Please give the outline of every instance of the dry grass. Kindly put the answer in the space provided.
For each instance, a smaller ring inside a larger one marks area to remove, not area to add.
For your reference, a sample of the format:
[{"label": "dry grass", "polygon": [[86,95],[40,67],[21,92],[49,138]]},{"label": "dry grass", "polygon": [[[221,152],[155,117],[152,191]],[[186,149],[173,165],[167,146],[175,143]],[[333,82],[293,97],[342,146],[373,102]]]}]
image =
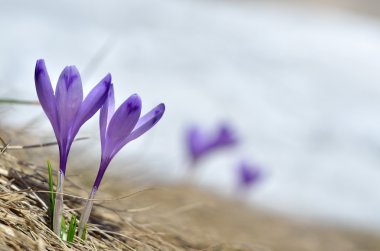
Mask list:
[{"label": "dry grass", "polygon": [[[214,241],[191,241],[176,233],[176,227],[168,223],[163,223],[167,218],[192,208],[178,208],[165,216],[161,211],[149,220],[150,214],[143,213],[156,207],[152,206],[127,210],[118,210],[113,207],[108,207],[109,203],[119,204],[119,200],[103,201],[95,205],[88,228],[88,236],[86,242],[76,238],[74,244],[70,245],[58,239],[49,228],[49,221],[47,217],[48,203],[47,170],[43,167],[39,167],[19,160],[7,153],[1,153],[0,159],[0,248],[6,250],[10,248],[17,250],[176,250],[180,249],[185,250],[229,250],[240,249],[241,246]],[[67,178],[65,189],[69,195],[65,196],[65,216],[68,220],[70,215],[82,207],[82,200],[79,195],[74,195],[74,190],[82,196],[86,196],[83,190]],[[147,194],[149,189],[137,190],[122,195],[123,199],[143,193]],[[133,216],[137,213],[138,217]]]},{"label": "dry grass", "polygon": [[[67,250],[71,248],[78,250],[86,250],[90,249],[99,250],[133,250],[135,246],[132,242],[139,242],[138,238],[124,236],[117,232],[124,225],[119,223],[115,224],[111,219],[107,218],[107,214],[100,215],[95,211],[93,215],[93,221],[102,226],[101,228],[94,224],[89,227],[89,236],[86,242],[76,239],[75,244],[70,247],[56,237],[48,227],[49,221],[46,216],[48,207],[47,205],[48,197],[43,191],[47,191],[46,172],[40,168],[32,165],[27,165],[17,160],[8,154],[2,154],[0,158],[0,171],[1,175],[0,184],[0,213],[2,217],[0,220],[2,232],[0,240],[1,247],[11,247],[17,250]],[[81,200],[76,197],[66,196],[65,203],[67,207],[65,209],[67,219],[68,213],[81,206]],[[147,242],[146,245],[158,246]]]},{"label": "dry grass", "polygon": [[[71,249],[80,250],[124,250],[133,249],[135,245],[130,242],[129,238],[116,233],[123,225],[113,223],[111,219],[107,218],[107,213],[101,216],[94,211],[94,216],[95,222],[102,225],[102,229],[93,224],[89,228],[89,233],[88,240],[85,242],[77,238],[74,245],[70,246],[60,240],[54,234],[48,227],[49,221],[47,217],[48,201],[47,190],[46,171],[34,165],[28,165],[19,161],[8,154],[4,153],[0,156],[0,216],[0,228],[3,230],[0,235],[0,244],[3,248],[7,247],[16,250],[67,250]],[[65,216],[68,217],[73,208],[78,208],[81,204],[79,199],[75,197],[66,196],[66,201]]]}]

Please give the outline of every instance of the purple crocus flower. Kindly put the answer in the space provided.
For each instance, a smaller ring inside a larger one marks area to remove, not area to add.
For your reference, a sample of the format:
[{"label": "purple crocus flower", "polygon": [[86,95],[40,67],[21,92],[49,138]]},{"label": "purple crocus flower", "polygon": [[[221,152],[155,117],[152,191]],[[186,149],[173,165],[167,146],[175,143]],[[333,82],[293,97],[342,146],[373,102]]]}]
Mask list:
[{"label": "purple crocus flower", "polygon": [[240,187],[245,189],[250,187],[255,184],[262,179],[262,172],[260,168],[256,165],[250,164],[246,161],[242,161],[239,165],[237,169],[238,178],[239,186]]},{"label": "purple crocus flower", "polygon": [[218,149],[226,147],[234,146],[238,141],[232,129],[226,124],[221,124],[217,130],[216,134],[212,135],[209,135],[203,132],[201,132],[199,128],[194,126],[190,128],[187,132],[187,144],[192,163],[194,165],[204,156]]},{"label": "purple crocus flower", "polygon": [[110,73],[95,86],[83,101],[83,92],[80,74],[75,66],[69,66],[65,67],[60,76],[54,93],[44,60],[41,59],[37,61],[35,71],[35,85],[39,101],[53,128],[57,141],[59,149],[60,163],[57,188],[53,226],[54,232],[59,235],[60,231],[63,202],[63,184],[66,171],[66,166],[68,157],[72,143],[81,126],[97,112],[106,100],[107,95],[111,82],[111,77]]},{"label": "purple crocus flower", "polygon": [[81,236],[84,228],[89,218],[92,207],[94,197],[98,189],[104,174],[110,162],[117,153],[128,143],[139,137],[152,128],[161,118],[165,110],[165,105],[162,103],[157,106],[140,118],[141,110],[142,106],[140,97],[136,94],[131,96],[115,111],[115,106],[113,84],[109,89],[108,96],[100,112],[100,119],[99,123],[100,127],[101,149],[101,158],[99,170],[92,189],[81,216],[78,235]]}]

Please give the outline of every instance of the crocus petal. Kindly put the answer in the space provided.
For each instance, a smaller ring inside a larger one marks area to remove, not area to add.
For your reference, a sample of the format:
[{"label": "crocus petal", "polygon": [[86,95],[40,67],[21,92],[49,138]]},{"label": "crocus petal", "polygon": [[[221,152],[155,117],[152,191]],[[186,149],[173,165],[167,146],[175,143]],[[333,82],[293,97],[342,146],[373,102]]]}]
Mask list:
[{"label": "crocus petal", "polygon": [[55,98],[53,90],[49,76],[46,68],[44,60],[41,59],[37,61],[35,71],[35,84],[38,97],[40,103],[44,111],[51,123],[54,131],[58,139],[59,131],[59,125],[57,119],[57,110]]},{"label": "crocus petal", "polygon": [[149,130],[160,120],[164,113],[165,109],[165,104],[161,103],[141,118],[140,118],[131,134],[125,139],[123,143],[125,144],[139,137]]},{"label": "crocus petal", "polygon": [[100,111],[99,123],[100,127],[101,147],[103,150],[105,146],[106,136],[107,127],[114,113],[115,106],[114,91],[113,84],[111,84],[108,93],[107,97]]},{"label": "crocus petal", "polygon": [[193,162],[196,162],[206,151],[207,153],[207,146],[205,143],[205,135],[201,134],[198,127],[192,126],[194,127],[189,128],[187,132],[187,142],[190,154]]},{"label": "crocus petal", "polygon": [[68,137],[69,129],[72,124],[77,113],[79,109],[83,99],[83,93],[82,84],[79,72],[75,66],[67,66],[62,72],[60,76],[57,84],[55,93],[57,106],[58,116],[58,120],[61,126],[60,131],[61,139]]},{"label": "crocus petal", "polygon": [[107,157],[112,158],[123,146],[122,144],[124,139],[129,135],[135,126],[140,116],[141,112],[141,101],[140,97],[136,94],[134,94],[127,99],[116,111],[112,117],[108,126],[106,136],[107,140],[106,141],[104,155],[106,155],[102,157]]},{"label": "crocus petal", "polygon": [[240,181],[242,186],[250,186],[257,182],[262,178],[262,174],[260,168],[254,165],[250,165],[246,162],[242,162],[239,167],[238,171],[240,175]]},{"label": "crocus petal", "polygon": [[215,135],[211,135],[211,137],[200,131],[199,128],[195,127],[190,128],[187,133],[187,143],[191,159],[192,159],[193,163],[197,162],[201,158],[206,155],[220,148],[231,146],[235,145],[238,141],[235,135],[233,130],[227,125],[222,124]]},{"label": "crocus petal", "polygon": [[111,75],[107,74],[90,92],[86,97],[80,106],[79,110],[76,115],[75,120],[70,132],[70,140],[74,139],[75,136],[79,130],[81,126],[95,114],[101,107],[104,103],[107,97],[107,94],[111,84]]},{"label": "crocus petal", "polygon": [[234,132],[230,127],[226,125],[222,125],[219,130],[219,141],[226,144],[233,144],[237,143],[237,139],[235,134],[234,133]]}]

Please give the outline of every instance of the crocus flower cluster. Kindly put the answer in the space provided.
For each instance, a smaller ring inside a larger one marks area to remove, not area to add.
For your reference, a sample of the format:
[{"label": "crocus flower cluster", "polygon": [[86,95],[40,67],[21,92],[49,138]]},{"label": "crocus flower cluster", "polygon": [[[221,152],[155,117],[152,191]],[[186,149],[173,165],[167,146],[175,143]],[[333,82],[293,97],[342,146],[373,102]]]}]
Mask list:
[{"label": "crocus flower cluster", "polygon": [[75,66],[69,66],[65,67],[60,76],[54,93],[51,83],[45,64],[44,60],[38,60],[36,64],[35,73],[35,85],[39,101],[53,128],[57,141],[59,149],[60,162],[53,224],[54,232],[59,235],[60,231],[63,202],[63,186],[66,170],[66,166],[68,157],[72,143],[81,126],[97,112],[103,104],[106,98],[111,82],[111,78],[110,74],[106,75],[92,90],[83,101],[83,89],[80,74]]},{"label": "crocus flower cluster", "polygon": [[236,145],[238,141],[236,136],[233,131],[229,126],[225,124],[221,124],[214,135],[210,135],[206,132],[202,132],[199,127],[194,126],[188,129],[186,136],[187,143],[188,149],[193,166],[201,159],[205,156],[219,149]]},{"label": "crocus flower cluster", "polygon": [[97,112],[101,107],[100,118],[101,160],[98,174],[82,215],[80,224],[79,235],[81,236],[84,226],[87,222],[92,206],[92,201],[99,186],[103,176],[111,160],[120,149],[129,142],[139,137],[153,127],[161,118],[165,110],[164,104],[160,104],[145,115],[140,118],[141,110],[142,106],[140,97],[136,94],[131,96],[114,112],[114,90],[111,81],[111,75],[107,74],[90,92],[84,100],[81,78],[79,73],[75,66],[67,66],[61,73],[54,93],[46,68],[44,60],[38,60],[36,64],[35,73],[35,81],[36,89],[39,101],[53,128],[59,148],[60,164],[59,171],[53,223],[53,230],[58,236],[60,232],[63,203],[63,186],[66,169],[67,161],[71,146],[81,126]]}]

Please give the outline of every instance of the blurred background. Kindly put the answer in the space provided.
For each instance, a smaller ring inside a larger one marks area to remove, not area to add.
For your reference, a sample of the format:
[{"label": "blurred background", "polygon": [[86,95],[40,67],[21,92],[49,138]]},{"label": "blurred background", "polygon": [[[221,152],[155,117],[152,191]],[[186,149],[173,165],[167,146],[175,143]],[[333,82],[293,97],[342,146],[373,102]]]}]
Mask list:
[{"label": "blurred background", "polygon": [[[54,86],[64,65],[76,65],[81,73],[86,94],[108,71],[112,73],[117,105],[136,92],[143,99],[143,112],[147,112],[158,103],[165,102],[167,110],[163,118],[153,130],[124,148],[113,161],[106,174],[108,180],[115,175],[144,182],[153,178],[159,181],[177,182],[182,180],[189,163],[185,142],[185,130],[189,125],[196,124],[209,129],[222,122],[232,125],[240,140],[240,145],[232,150],[219,152],[201,162],[192,182],[198,185],[231,197],[236,196],[234,169],[237,162],[243,158],[258,163],[264,169],[265,177],[245,198],[249,203],[287,215],[298,216],[367,229],[380,229],[380,22],[380,3],[374,0],[324,1],[193,0],[65,1],[0,1],[0,25],[1,29],[0,50],[0,97],[27,100],[37,100],[33,78],[35,61],[44,58]],[[2,106],[1,127],[18,127],[38,137],[44,142],[54,141],[53,131],[39,106]],[[81,166],[92,166],[95,176],[99,159],[98,114],[78,134],[91,137],[89,141],[78,142],[73,148],[67,173],[75,174]],[[10,140],[15,145],[23,140],[17,137]],[[75,152],[86,155],[85,159],[75,157]]]}]

